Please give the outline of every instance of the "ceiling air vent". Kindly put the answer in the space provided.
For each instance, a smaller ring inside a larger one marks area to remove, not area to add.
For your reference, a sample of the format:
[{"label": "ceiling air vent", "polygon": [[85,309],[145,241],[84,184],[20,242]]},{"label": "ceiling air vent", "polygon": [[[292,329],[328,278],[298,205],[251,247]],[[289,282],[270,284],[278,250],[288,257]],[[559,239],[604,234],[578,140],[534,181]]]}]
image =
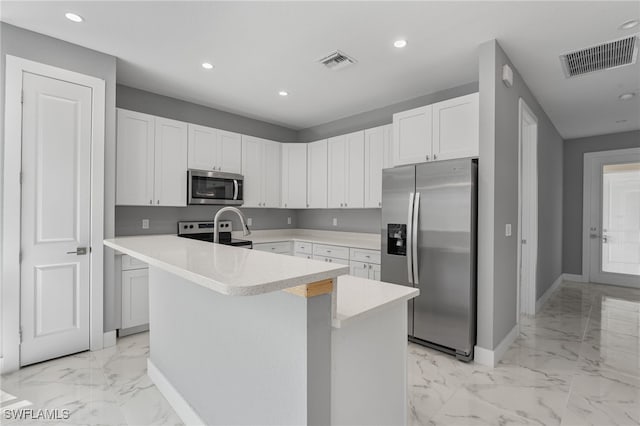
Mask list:
[{"label": "ceiling air vent", "polygon": [[638,36],[634,35],[625,38],[605,43],[580,50],[565,54],[560,57],[566,77],[573,77],[597,71],[605,70],[632,64],[636,63],[638,48]]},{"label": "ceiling air vent", "polygon": [[329,69],[334,70],[341,69],[356,63],[357,61],[351,57],[340,51],[337,50],[317,61],[322,64]]}]

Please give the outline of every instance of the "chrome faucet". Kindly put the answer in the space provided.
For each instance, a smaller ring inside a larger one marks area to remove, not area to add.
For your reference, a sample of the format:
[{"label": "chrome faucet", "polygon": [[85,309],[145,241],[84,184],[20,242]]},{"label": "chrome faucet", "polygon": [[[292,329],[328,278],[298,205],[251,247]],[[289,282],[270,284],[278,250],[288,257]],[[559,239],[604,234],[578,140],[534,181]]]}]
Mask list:
[{"label": "chrome faucet", "polygon": [[240,219],[243,228],[244,236],[250,235],[251,233],[246,223],[246,218],[242,212],[236,207],[227,206],[222,208],[215,214],[214,219],[214,243],[219,243],[219,238],[218,221],[222,213],[229,211],[237,214]]}]

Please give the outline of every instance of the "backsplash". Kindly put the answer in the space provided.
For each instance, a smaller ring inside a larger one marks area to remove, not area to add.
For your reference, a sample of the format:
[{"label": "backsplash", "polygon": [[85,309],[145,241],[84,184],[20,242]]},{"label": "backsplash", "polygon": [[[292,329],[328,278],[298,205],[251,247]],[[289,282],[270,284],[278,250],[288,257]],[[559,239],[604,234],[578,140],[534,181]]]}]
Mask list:
[{"label": "backsplash", "polygon": [[[306,210],[297,210],[297,222],[298,228],[350,232],[375,233],[380,233],[381,225],[381,209],[308,209]],[[333,218],[337,219],[337,226],[333,225]]]}]

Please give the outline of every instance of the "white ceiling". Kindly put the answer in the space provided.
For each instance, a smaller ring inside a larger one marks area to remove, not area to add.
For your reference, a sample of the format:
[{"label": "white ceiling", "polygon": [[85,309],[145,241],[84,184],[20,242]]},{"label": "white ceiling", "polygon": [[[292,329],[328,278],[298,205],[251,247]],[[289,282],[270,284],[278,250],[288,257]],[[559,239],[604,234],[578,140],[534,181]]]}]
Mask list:
[{"label": "white ceiling", "polygon": [[[640,30],[618,30],[620,23],[640,16],[640,2],[579,2],[188,2],[120,2],[98,1],[74,2],[2,2],[0,20],[116,56],[118,60],[117,77],[119,83],[276,123],[295,129],[305,128],[469,82],[477,81],[477,45],[496,37],[564,138],[640,129],[640,96],[625,102],[618,100],[618,94],[630,91],[640,92],[640,64],[572,79],[565,79],[558,57],[563,53],[629,35]],[[331,72],[315,61],[337,48],[359,60],[352,68]],[[84,16],[84,23],[74,24],[63,17],[68,10]],[[405,37],[409,43],[405,49],[394,49],[392,41]],[[199,65],[206,60],[216,65],[212,71],[206,71]],[[279,89],[291,93],[286,99],[278,96]]]}]

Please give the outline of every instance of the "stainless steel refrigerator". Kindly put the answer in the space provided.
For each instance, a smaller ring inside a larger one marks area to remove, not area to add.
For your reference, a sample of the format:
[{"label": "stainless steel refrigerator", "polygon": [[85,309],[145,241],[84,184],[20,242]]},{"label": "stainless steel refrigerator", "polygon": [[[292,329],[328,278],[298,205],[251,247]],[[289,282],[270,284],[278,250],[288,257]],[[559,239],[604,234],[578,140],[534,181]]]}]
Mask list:
[{"label": "stainless steel refrigerator", "polygon": [[383,170],[382,182],[382,253],[381,276],[383,281],[420,288],[420,295],[409,303],[408,324],[409,340],[454,354],[461,360],[472,360],[476,334],[476,241],[477,207],[477,160],[464,159],[426,163]]}]

